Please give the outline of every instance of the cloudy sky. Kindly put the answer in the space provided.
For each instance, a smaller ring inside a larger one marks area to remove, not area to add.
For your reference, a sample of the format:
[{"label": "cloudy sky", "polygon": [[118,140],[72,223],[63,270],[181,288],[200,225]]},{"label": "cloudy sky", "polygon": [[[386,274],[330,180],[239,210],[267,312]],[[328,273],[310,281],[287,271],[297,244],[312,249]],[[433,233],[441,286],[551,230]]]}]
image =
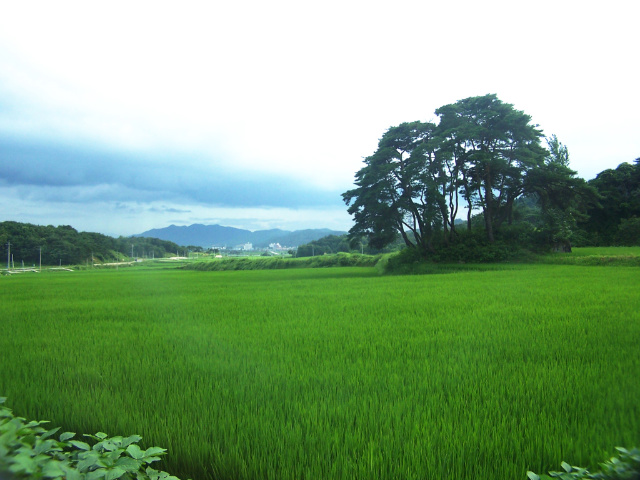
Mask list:
[{"label": "cloudy sky", "polygon": [[640,94],[638,90],[638,0],[517,2],[511,1],[284,1],[92,2],[4,2],[0,22],[0,219],[47,225],[69,224],[80,230],[124,236],[173,224],[219,224],[249,229],[350,228],[351,221],[339,194],[352,187],[353,177],[386,129],[405,121],[434,121],[434,109],[467,97],[492,93],[530,115],[548,135],[555,134],[569,149],[572,167],[585,179],[640,156]]}]

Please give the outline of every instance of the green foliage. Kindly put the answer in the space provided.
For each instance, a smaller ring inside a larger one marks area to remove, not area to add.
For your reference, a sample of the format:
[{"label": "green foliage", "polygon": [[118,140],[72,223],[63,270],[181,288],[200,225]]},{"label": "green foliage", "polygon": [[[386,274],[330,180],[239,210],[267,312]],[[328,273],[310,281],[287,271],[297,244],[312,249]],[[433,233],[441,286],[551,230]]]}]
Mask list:
[{"label": "green foliage", "polygon": [[483,240],[481,235],[477,235],[477,243],[468,240],[463,244],[444,249],[432,257],[425,259],[416,249],[406,249],[396,254],[384,255],[376,265],[376,269],[382,274],[390,274],[394,275],[444,273],[469,270],[480,270],[484,271],[492,269],[490,264],[495,264],[495,269],[503,269],[506,264],[531,263],[584,266],[640,267],[640,248],[626,247],[590,247],[574,248],[572,253],[550,253],[538,254],[525,250],[517,250],[508,242],[498,242],[490,244]]},{"label": "green foliage", "polygon": [[[401,236],[408,247],[416,248],[424,254],[432,253],[456,240],[456,218],[459,210],[466,207],[470,213],[476,208],[482,211],[484,232],[489,242],[494,243],[497,230],[504,224],[512,224],[514,202],[532,187],[543,190],[549,186],[532,180],[534,173],[551,169],[551,162],[545,162],[547,151],[539,145],[543,133],[530,123],[530,117],[491,94],[479,97],[470,97],[440,108],[435,112],[440,118],[439,124],[417,122],[405,123],[389,129],[380,140],[376,152],[364,160],[365,166],[356,173],[355,188],[344,193],[343,198],[356,224],[349,232],[352,237],[367,237],[372,247],[380,249]],[[567,175],[570,170],[557,162],[557,168]]]},{"label": "green foliage", "polygon": [[337,253],[342,252],[347,253],[351,251],[347,236],[345,235],[339,236],[333,235],[329,235],[313,241],[309,243],[298,246],[296,253],[295,252],[296,257],[307,257],[319,255]]},{"label": "green foliage", "polygon": [[[353,239],[365,237],[373,248],[380,249],[401,238],[407,247],[419,249],[424,256],[439,254],[444,258],[463,257],[464,242],[472,239],[460,237],[459,213],[467,209],[467,229],[480,227],[490,244],[504,242],[496,250],[483,248],[477,261],[507,258],[506,250],[521,249],[538,250],[542,248],[569,252],[573,243],[618,244],[633,245],[640,241],[635,222],[627,223],[617,236],[620,219],[640,215],[640,161],[635,167],[625,164],[614,171],[605,171],[589,184],[570,169],[568,148],[553,135],[547,139],[547,149],[541,146],[542,133],[527,115],[491,94],[463,99],[435,110],[440,123],[408,122],[388,129],[383,135],[374,154],[364,159],[365,166],[355,174],[355,188],[342,194],[355,223],[349,234]],[[537,235],[533,244],[509,244],[505,250],[503,231],[524,220],[544,234]],[[526,197],[534,203],[518,219],[519,202]],[[605,203],[597,203],[601,196]]]},{"label": "green foliage", "polygon": [[142,439],[139,435],[108,437],[106,433],[99,432],[94,435],[84,435],[96,442],[91,446],[85,442],[73,439],[76,434],[72,432],[65,432],[55,437],[60,428],[47,430],[41,426],[47,421],[28,421],[21,417],[14,416],[11,410],[4,406],[6,398],[0,397],[0,472],[10,472],[18,478],[27,477],[33,479],[41,478],[75,480],[178,480],[178,478],[150,467],[151,462],[160,461],[160,455],[165,455],[166,449],[153,447],[143,450],[136,444]]},{"label": "green foliage", "polygon": [[302,268],[352,267],[373,267],[381,257],[377,256],[343,253],[339,253],[334,255],[320,255],[312,257],[298,258],[266,257],[229,257],[207,261],[193,263],[182,266],[181,268],[187,270],[210,271],[249,270],[272,270]]},{"label": "green foliage", "polygon": [[630,450],[620,447],[615,447],[619,455],[611,457],[611,459],[601,464],[601,470],[598,472],[591,473],[585,468],[573,466],[565,462],[560,463],[563,471],[555,471],[549,472],[549,475],[538,475],[531,471],[527,472],[527,477],[531,480],[549,480],[556,478],[563,480],[597,479],[600,480],[636,480],[640,479],[640,451],[637,447]]},{"label": "green foliage", "polygon": [[615,244],[623,246],[635,246],[640,245],[640,217],[634,216],[630,218],[622,218],[618,226],[618,230],[615,239]]},{"label": "green foliage", "polygon": [[185,479],[303,479],[438,478],[511,480],[526,477],[527,470],[546,472],[567,457],[579,465],[596,465],[606,447],[640,444],[640,365],[637,352],[640,335],[640,276],[635,268],[505,264],[454,264],[449,274],[426,276],[383,276],[373,268],[331,268],[217,272],[131,269],[1,278],[0,392],[12,399],[12,409],[27,418],[46,418],[72,432],[134,432],[170,451],[158,468]]},{"label": "green foliage", "polygon": [[640,267],[640,248],[636,247],[583,247],[573,249],[572,254],[555,253],[538,257],[537,261],[541,263],[570,265],[587,266],[607,266],[636,267]]},{"label": "green foliage", "polygon": [[94,261],[99,262],[128,259],[133,253],[133,257],[161,258],[169,254],[174,254],[180,248],[175,243],[153,238],[135,237],[124,237],[114,238],[97,233],[85,232],[79,232],[70,226],[41,226],[10,221],[0,222],[0,241],[6,248],[7,242],[11,242],[11,252],[16,266],[24,261],[25,265],[39,265],[41,252],[43,265],[76,265]]},{"label": "green foliage", "polygon": [[[534,230],[529,226],[523,224],[512,227],[505,228],[498,234],[493,243],[488,241],[484,232],[478,229],[460,232],[458,240],[445,246],[441,246],[438,250],[425,256],[417,248],[407,248],[398,254],[389,256],[383,269],[384,273],[403,274],[427,273],[450,269],[452,264],[477,264],[511,262],[524,262],[537,258],[533,250],[537,243],[546,238],[543,232]],[[525,244],[529,249],[520,247]],[[439,268],[432,265],[439,264]]]},{"label": "green foliage", "polygon": [[635,217],[640,217],[640,159],[636,159],[633,165],[629,163],[622,163],[615,169],[607,169],[597,175],[595,179],[589,181],[589,185],[596,189],[600,197],[599,203],[588,210],[588,218],[581,222],[581,226],[588,232],[591,242],[595,245],[640,245],[640,236],[637,231],[637,222],[631,219]]}]

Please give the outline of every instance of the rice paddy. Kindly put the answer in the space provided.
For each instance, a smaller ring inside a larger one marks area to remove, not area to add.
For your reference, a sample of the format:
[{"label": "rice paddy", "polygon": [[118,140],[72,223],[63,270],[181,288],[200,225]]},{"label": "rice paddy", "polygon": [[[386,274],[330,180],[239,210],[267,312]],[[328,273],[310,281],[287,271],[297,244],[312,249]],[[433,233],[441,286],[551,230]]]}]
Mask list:
[{"label": "rice paddy", "polygon": [[378,276],[374,268],[347,268],[211,272],[137,269],[0,277],[0,393],[17,415],[46,420],[78,433],[142,434],[144,446],[158,445],[170,451],[162,468],[185,479],[461,479],[526,479],[526,470],[545,472],[566,460],[575,465],[596,466],[616,446],[640,445],[640,277],[637,267],[550,265],[519,265],[508,269],[419,276]]}]

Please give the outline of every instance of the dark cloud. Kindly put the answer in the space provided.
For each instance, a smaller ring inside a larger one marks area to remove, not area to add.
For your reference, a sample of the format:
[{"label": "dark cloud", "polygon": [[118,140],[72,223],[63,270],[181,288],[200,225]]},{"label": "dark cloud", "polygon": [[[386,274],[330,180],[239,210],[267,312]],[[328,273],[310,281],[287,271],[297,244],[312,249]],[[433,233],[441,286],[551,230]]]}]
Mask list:
[{"label": "dark cloud", "polygon": [[197,158],[197,154],[180,155],[156,154],[114,150],[88,145],[72,145],[25,138],[14,138],[4,135],[0,140],[0,183],[10,186],[39,187],[28,189],[30,196],[36,195],[43,199],[83,202],[94,201],[126,202],[175,201],[238,207],[284,207],[297,208],[313,206],[332,206],[341,205],[340,192],[323,190],[279,174],[236,170],[220,165],[233,164],[222,159],[215,164]]},{"label": "dark cloud", "polygon": [[185,209],[180,209],[163,206],[160,207],[154,207],[148,208],[149,212],[158,213],[179,213],[183,214],[190,213],[193,211]]}]

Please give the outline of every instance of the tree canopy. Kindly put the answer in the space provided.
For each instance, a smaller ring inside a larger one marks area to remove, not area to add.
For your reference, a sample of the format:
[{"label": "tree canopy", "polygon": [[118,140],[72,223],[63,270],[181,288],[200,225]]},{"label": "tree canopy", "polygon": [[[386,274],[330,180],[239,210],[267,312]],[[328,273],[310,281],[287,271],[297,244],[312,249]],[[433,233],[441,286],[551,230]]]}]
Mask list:
[{"label": "tree canopy", "polygon": [[517,200],[530,195],[543,211],[550,242],[569,242],[570,234],[565,231],[595,195],[592,189],[568,167],[568,151],[554,136],[547,140],[547,149],[542,144],[544,136],[538,125],[532,124],[530,116],[491,95],[467,98],[437,109],[438,123],[414,121],[389,128],[380,139],[376,151],[364,160],[365,166],[355,174],[355,188],[344,193],[343,198],[354,221],[350,237],[366,237],[373,248],[382,248],[401,236],[406,245],[426,255],[434,253],[437,248],[459,242],[458,217],[465,209],[467,230],[472,230],[474,214],[480,215],[486,242],[493,244],[500,229],[513,224]]},{"label": "tree canopy", "polygon": [[593,179],[589,181],[589,185],[596,190],[599,196],[599,202],[591,205],[587,211],[588,215],[581,223],[591,241],[595,245],[637,245],[640,239],[640,158],[636,158],[634,164],[622,163],[615,169],[608,169],[601,172]]}]

